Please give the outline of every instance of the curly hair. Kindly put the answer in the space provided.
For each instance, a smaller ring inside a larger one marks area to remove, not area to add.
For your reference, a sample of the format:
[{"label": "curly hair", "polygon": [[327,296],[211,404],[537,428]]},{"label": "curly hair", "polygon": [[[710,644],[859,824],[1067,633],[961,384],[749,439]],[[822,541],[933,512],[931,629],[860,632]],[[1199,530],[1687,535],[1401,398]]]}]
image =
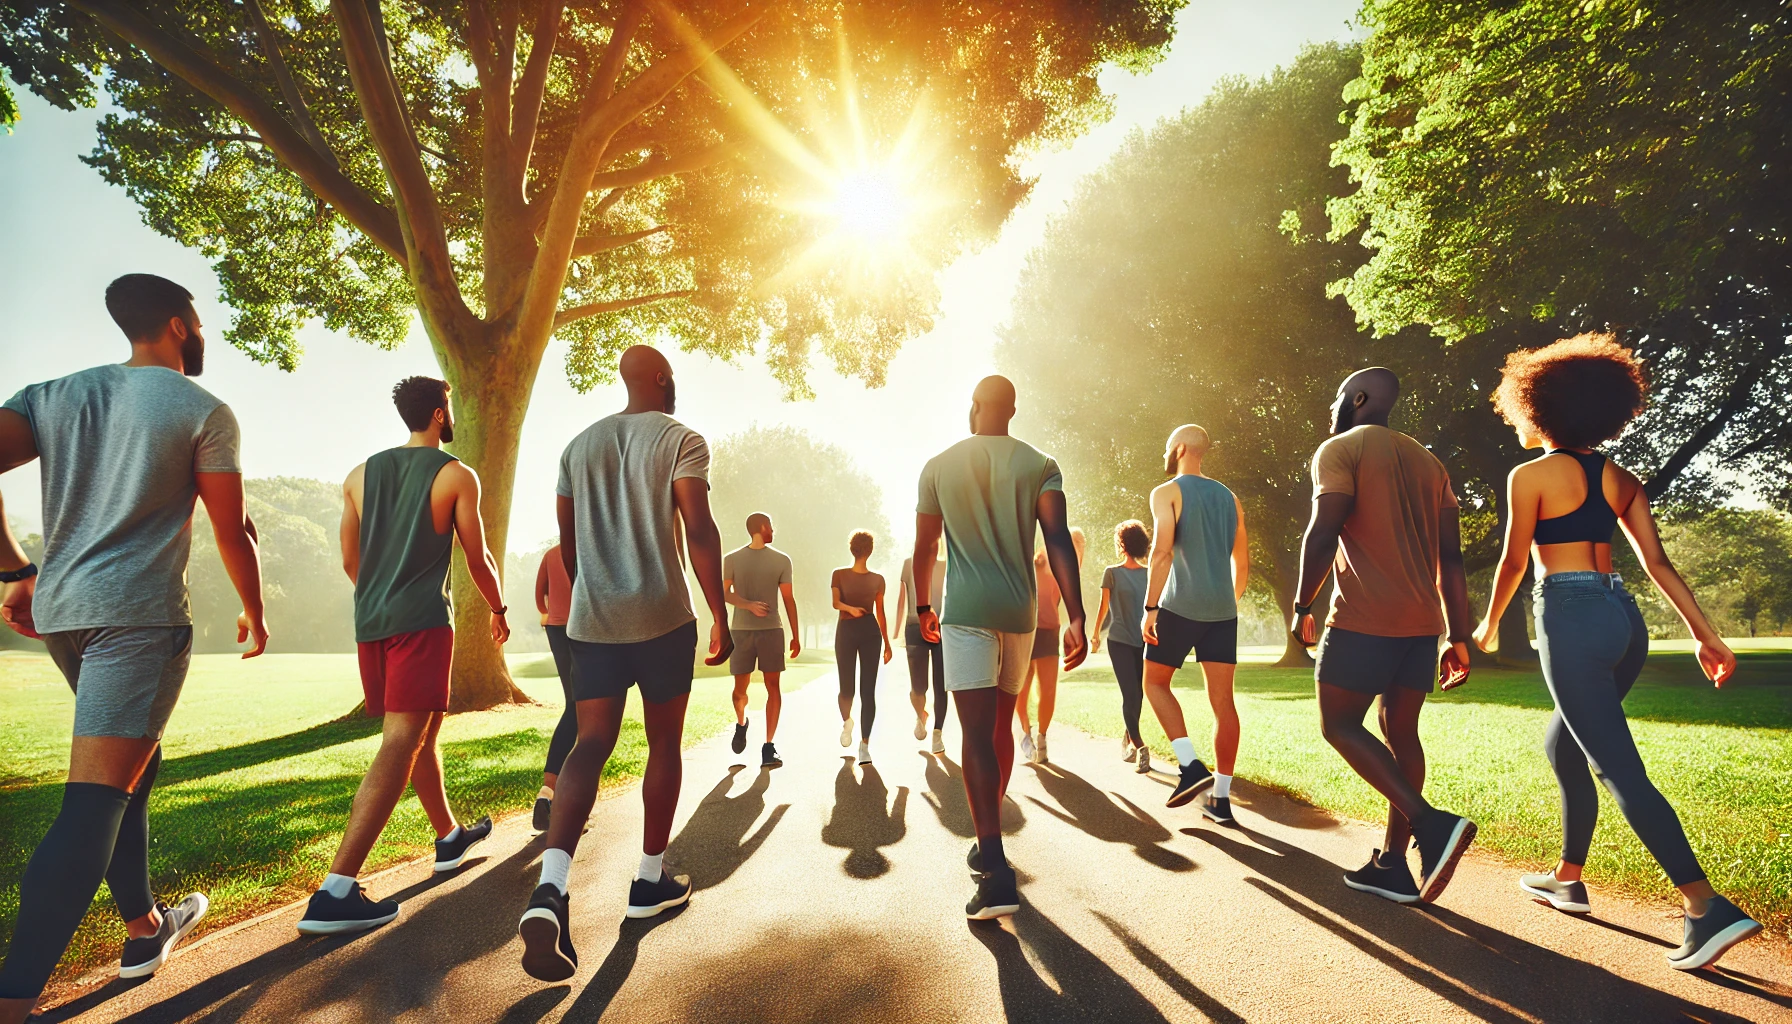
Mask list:
[{"label": "curly hair", "polygon": [[1145,526],[1140,520],[1130,519],[1117,525],[1115,529],[1116,546],[1124,554],[1141,560],[1149,554],[1150,538]]},{"label": "curly hair", "polygon": [[874,535],[864,530],[857,530],[852,533],[849,539],[849,551],[856,558],[866,558],[872,553],[874,546]]},{"label": "curly hair", "polygon": [[1501,372],[1503,376],[1492,398],[1495,409],[1506,422],[1515,426],[1528,425],[1557,447],[1591,448],[1619,436],[1644,407],[1648,389],[1642,362],[1610,333],[1584,333],[1535,349],[1522,349],[1509,354]]}]

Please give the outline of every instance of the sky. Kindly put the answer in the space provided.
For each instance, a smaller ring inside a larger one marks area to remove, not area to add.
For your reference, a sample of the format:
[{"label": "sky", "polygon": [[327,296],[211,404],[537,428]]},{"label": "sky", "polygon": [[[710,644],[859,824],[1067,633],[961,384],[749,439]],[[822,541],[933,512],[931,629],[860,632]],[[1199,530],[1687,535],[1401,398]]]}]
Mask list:
[{"label": "sky", "polygon": [[[0,308],[6,311],[6,333],[0,336],[0,392],[128,357],[128,347],[102,307],[105,284],[122,273],[148,271],[172,278],[189,287],[212,340],[202,384],[232,406],[242,427],[245,474],[339,479],[374,451],[404,442],[407,434],[389,405],[391,384],[411,374],[441,375],[420,327],[396,351],[383,351],[312,324],[300,331],[305,356],[294,374],[258,364],[221,341],[231,312],[217,300],[216,281],[204,256],[146,228],[134,203],[76,158],[92,149],[97,111],[60,112],[19,89],[23,119],[0,143],[0,194],[9,198],[0,220]],[[913,519],[914,484],[926,459],[965,435],[971,387],[995,368],[994,350],[1025,260],[1085,175],[1101,167],[1131,133],[1198,104],[1222,76],[1260,76],[1293,59],[1305,43],[1350,37],[1355,0],[1279,0],[1274,4],[1195,0],[1181,13],[1174,42],[1163,60],[1143,76],[1112,70],[1102,76],[1116,115],[1067,147],[1031,157],[1025,167],[1038,184],[993,244],[940,270],[941,310],[932,331],[904,346],[879,390],[839,377],[826,362],[813,367],[814,400],[788,403],[766,367],[749,356],[732,365],[702,354],[669,352],[679,384],[679,418],[714,440],[756,424],[797,426],[848,451],[882,488],[885,514],[901,533]],[[555,534],[552,496],[559,453],[578,430],[625,404],[619,384],[576,393],[562,371],[565,347],[556,341],[547,353],[523,431],[508,549],[529,551]],[[7,514],[35,531],[41,524],[41,494],[34,465],[0,476]]]}]

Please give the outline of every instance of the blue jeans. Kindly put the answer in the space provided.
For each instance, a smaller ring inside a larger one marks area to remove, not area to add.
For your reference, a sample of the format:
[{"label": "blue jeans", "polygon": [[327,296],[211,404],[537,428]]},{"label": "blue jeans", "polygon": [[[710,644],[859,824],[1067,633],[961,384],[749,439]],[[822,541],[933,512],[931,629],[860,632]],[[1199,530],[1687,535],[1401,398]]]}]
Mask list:
[{"label": "blue jeans", "polygon": [[1534,606],[1543,673],[1556,707],[1546,733],[1546,751],[1559,781],[1564,826],[1563,861],[1585,865],[1599,812],[1593,774],[1603,783],[1644,845],[1678,887],[1706,878],[1673,809],[1650,781],[1628,727],[1622,703],[1640,673],[1648,650],[1648,633],[1637,606],[1616,574],[1581,571],[1550,574],[1535,585]]}]

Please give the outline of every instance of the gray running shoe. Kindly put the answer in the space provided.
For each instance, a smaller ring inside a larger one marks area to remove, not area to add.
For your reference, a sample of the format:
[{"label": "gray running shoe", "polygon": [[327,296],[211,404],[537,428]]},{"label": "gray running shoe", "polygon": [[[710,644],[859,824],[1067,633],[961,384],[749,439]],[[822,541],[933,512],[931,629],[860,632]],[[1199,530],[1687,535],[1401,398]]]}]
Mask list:
[{"label": "gray running shoe", "polygon": [[157,907],[161,914],[161,923],[157,932],[151,936],[126,940],[122,951],[119,973],[119,978],[130,979],[151,975],[168,960],[177,945],[205,915],[209,906],[208,898],[202,893],[192,893],[172,909],[158,900]]},{"label": "gray running shoe", "polygon": [[1139,774],[1150,774],[1151,768],[1150,752],[1148,747],[1137,748],[1136,761],[1136,772]]},{"label": "gray running shoe", "polygon": [[1581,881],[1564,882],[1556,879],[1553,873],[1523,874],[1519,881],[1519,888],[1538,901],[1545,903],[1560,911],[1579,914],[1589,913],[1591,908],[1585,886]]},{"label": "gray running shoe", "polygon": [[1685,940],[1681,946],[1667,954],[1670,966],[1679,970],[1690,970],[1711,965],[1733,946],[1761,932],[1762,926],[1722,896],[1713,896],[1703,917],[1685,917]]}]

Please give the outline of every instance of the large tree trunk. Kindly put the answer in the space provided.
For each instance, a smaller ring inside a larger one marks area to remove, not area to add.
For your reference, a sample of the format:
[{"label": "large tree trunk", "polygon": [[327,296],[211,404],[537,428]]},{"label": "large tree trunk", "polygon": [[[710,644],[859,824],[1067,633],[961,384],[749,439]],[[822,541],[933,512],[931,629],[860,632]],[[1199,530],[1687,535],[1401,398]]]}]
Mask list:
[{"label": "large tree trunk", "polygon": [[[1299,538],[1296,534],[1293,555],[1278,556],[1273,565],[1274,589],[1279,615],[1285,623],[1288,619],[1298,583]],[[1308,649],[1297,640],[1289,630],[1283,630],[1284,652],[1275,664],[1276,667],[1297,668],[1313,668],[1314,660]],[[1315,612],[1323,621],[1322,602],[1328,594],[1326,588],[1322,588],[1321,593],[1314,606]],[[1284,544],[1273,549],[1285,553],[1288,547]]]}]

